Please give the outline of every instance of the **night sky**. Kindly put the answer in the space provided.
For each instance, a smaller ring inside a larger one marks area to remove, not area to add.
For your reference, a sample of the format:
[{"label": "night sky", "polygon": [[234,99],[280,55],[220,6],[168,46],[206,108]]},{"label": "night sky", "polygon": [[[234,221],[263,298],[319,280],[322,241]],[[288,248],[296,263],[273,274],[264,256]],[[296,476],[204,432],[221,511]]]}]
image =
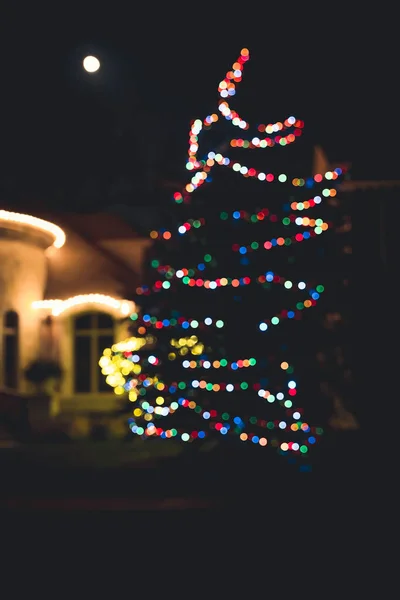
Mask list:
[{"label": "night sky", "polygon": [[[353,179],[400,178],[396,149],[398,98],[396,91],[397,66],[391,15],[365,14],[350,16],[333,4],[314,14],[294,13],[282,6],[259,14],[258,9],[231,16],[199,4],[192,15],[188,4],[183,12],[142,8],[133,12],[133,3],[111,3],[105,11],[96,3],[73,10],[70,4],[56,3],[58,9],[42,10],[36,5],[29,8],[14,2],[11,9],[4,2],[0,20],[2,107],[0,120],[1,146],[0,186],[3,201],[11,196],[38,203],[43,198],[56,204],[66,202],[68,198],[84,196],[90,188],[95,196],[97,187],[112,186],[117,176],[127,173],[138,181],[138,189],[142,189],[148,173],[156,173],[157,180],[176,179],[183,176],[190,120],[217,111],[217,85],[244,46],[250,49],[251,57],[233,104],[253,124],[282,120],[291,114],[304,120],[308,143],[321,143],[333,160],[351,161]],[[95,54],[102,62],[101,71],[94,75],[86,74],[81,67],[85,54]]]}]

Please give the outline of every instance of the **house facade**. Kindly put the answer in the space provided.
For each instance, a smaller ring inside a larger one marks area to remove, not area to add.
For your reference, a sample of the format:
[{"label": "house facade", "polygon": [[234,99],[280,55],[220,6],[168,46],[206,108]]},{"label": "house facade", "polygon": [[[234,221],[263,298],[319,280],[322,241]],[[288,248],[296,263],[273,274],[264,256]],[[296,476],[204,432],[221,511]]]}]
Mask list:
[{"label": "house facade", "polygon": [[48,382],[52,403],[47,410],[54,416],[107,412],[115,408],[117,399],[101,373],[98,363],[104,349],[129,336],[126,318],[135,310],[135,305],[130,299],[140,282],[142,266],[151,240],[137,235],[130,226],[116,215],[107,213],[89,214],[31,215],[0,210],[0,390],[4,393],[28,396],[35,390],[25,376],[26,369],[35,361],[51,361],[61,366],[62,374],[60,381]]}]

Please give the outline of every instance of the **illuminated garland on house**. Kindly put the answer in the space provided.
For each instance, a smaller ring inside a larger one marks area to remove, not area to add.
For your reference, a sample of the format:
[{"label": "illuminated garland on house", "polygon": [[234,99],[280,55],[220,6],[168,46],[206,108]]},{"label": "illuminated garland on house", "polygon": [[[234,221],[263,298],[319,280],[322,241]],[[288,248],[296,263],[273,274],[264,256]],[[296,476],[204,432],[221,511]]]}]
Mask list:
[{"label": "illuminated garland on house", "polygon": [[[305,454],[321,433],[322,429],[312,427],[304,420],[302,410],[293,406],[298,386],[293,376],[293,367],[283,360],[279,365],[288,377],[286,387],[273,394],[261,381],[253,384],[244,377],[239,381],[226,376],[217,381],[203,375],[218,370],[230,372],[250,372],[259,365],[256,357],[229,359],[222,357],[210,359],[204,342],[195,334],[188,334],[188,329],[206,332],[211,327],[222,330],[226,324],[223,319],[210,316],[202,319],[183,316],[176,311],[163,318],[144,312],[140,314],[134,313],[131,317],[137,326],[137,332],[145,342],[135,351],[114,346],[105,350],[99,366],[117,395],[128,394],[130,401],[137,404],[129,421],[132,433],[146,438],[156,436],[167,439],[179,438],[187,442],[207,437],[210,433],[235,434],[240,440],[277,448],[282,453]],[[189,204],[194,191],[210,179],[209,173],[218,166],[227,166],[244,177],[291,188],[321,189],[306,200],[290,202],[285,210],[288,214],[280,220],[268,207],[252,212],[242,210],[222,211],[218,217],[223,221],[242,221],[249,224],[272,223],[279,225],[303,228],[301,233],[258,239],[246,244],[239,240],[231,246],[231,251],[244,259],[253,253],[286,247],[317,237],[329,229],[330,225],[322,219],[294,214],[319,207],[323,199],[336,196],[336,189],[325,182],[336,183],[342,172],[340,168],[305,179],[260,171],[232,160],[226,153],[225,146],[209,153],[202,159],[198,158],[200,132],[208,129],[220,119],[216,113],[194,121],[190,131],[187,170],[196,172],[183,190],[173,195],[176,204]],[[265,317],[258,325],[259,331],[264,332],[288,319],[300,319],[305,308],[316,306],[324,287],[316,282],[294,282],[268,270],[256,276],[224,274],[222,261],[220,275],[209,277],[206,272],[217,267],[217,259],[207,252],[196,265],[175,267],[156,258],[150,263],[160,277],[150,286],[140,286],[136,294],[145,298],[154,293],[178,293],[181,286],[200,288],[210,291],[254,285],[266,287],[279,284],[285,291],[306,293],[306,299],[295,301],[291,307]],[[217,393],[230,394],[253,393],[266,403],[279,405],[284,411],[285,418],[268,421],[252,416],[246,417],[204,406],[192,396],[197,390],[212,398]],[[281,122],[258,126],[256,135],[248,138],[231,138],[229,148],[262,149],[294,143],[302,134],[304,123],[293,116]],[[230,107],[228,99],[235,94],[235,84],[241,81],[244,65],[249,58],[248,50],[244,49],[218,88],[221,99],[218,108],[223,118],[243,131],[249,131],[249,123]],[[181,222],[175,230],[160,229],[149,234],[153,240],[167,244],[183,236],[193,235],[200,230],[207,231],[207,218],[199,217]],[[191,430],[158,426],[162,419],[184,409],[191,410],[206,423],[202,428]],[[161,364],[167,370],[166,358],[188,372],[199,371],[191,380],[163,381],[159,376]],[[157,332],[170,328],[179,333],[170,340],[170,350],[165,359],[157,350]],[[265,435],[257,435],[255,427],[265,429]],[[280,439],[276,432],[284,432],[285,440]],[[130,344],[135,345],[138,338],[131,338]],[[300,433],[300,441],[291,438]]]},{"label": "illuminated garland on house", "polygon": [[54,299],[35,301],[32,304],[32,308],[37,309],[50,309],[52,316],[57,316],[70,309],[78,306],[91,305],[96,305],[115,310],[122,316],[127,316],[135,309],[135,305],[132,301],[118,299],[110,296],[96,293],[79,295],[68,298],[67,300]]},{"label": "illuminated garland on house", "polygon": [[0,210],[0,222],[3,221],[6,223],[25,225],[39,231],[52,235],[54,239],[52,244],[56,248],[60,248],[65,244],[66,236],[64,232],[61,228],[54,224],[45,220],[29,215],[4,210]]}]

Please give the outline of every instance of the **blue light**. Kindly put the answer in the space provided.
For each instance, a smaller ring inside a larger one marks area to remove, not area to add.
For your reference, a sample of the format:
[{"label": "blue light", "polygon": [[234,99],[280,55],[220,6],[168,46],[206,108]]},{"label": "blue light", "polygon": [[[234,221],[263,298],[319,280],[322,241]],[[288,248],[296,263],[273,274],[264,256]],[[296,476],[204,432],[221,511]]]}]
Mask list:
[{"label": "blue light", "polygon": [[273,281],[274,273],[270,271],[268,272],[266,272],[265,276],[267,281]]},{"label": "blue light", "polygon": [[162,322],[163,326],[168,327],[170,325],[170,321],[168,319],[164,319]]},{"label": "blue light", "polygon": [[291,319],[295,317],[295,313],[292,311],[288,311],[287,316],[290,320]]},{"label": "blue light", "polygon": [[199,431],[198,434],[198,438],[202,439],[205,438],[205,432],[203,431]]},{"label": "blue light", "polygon": [[274,246],[278,245],[277,244],[277,241],[274,237],[271,241],[271,245]]},{"label": "blue light", "polygon": [[257,443],[259,442],[259,438],[258,436],[254,436],[251,441],[256,444]]},{"label": "blue light", "polygon": [[244,246],[240,247],[239,250],[240,254],[246,254],[247,252],[247,248]]},{"label": "blue light", "polygon": [[222,427],[220,430],[220,433],[223,435],[227,434],[228,431],[226,427]]},{"label": "blue light", "polygon": [[201,264],[198,264],[197,268],[201,271],[203,271],[205,268],[205,264],[203,263],[199,263]]},{"label": "blue light", "polygon": [[234,423],[238,425],[242,425],[243,423],[243,422],[241,418],[237,416],[233,420]]},{"label": "blue light", "polygon": [[188,329],[190,325],[188,321],[184,321],[181,326],[182,326],[183,329]]},{"label": "blue light", "polygon": [[169,388],[169,392],[171,393],[175,393],[177,389],[176,386],[171,385]]},{"label": "blue light", "polygon": [[308,441],[310,444],[314,444],[316,442],[316,438],[314,436],[310,436],[308,439]]},{"label": "blue light", "polygon": [[233,216],[234,219],[240,219],[240,212],[238,211],[234,211],[232,216]]},{"label": "blue light", "polygon": [[231,365],[231,369],[233,370],[237,370],[238,368],[238,367],[237,363],[232,363]]},{"label": "blue light", "polygon": [[309,239],[311,234],[309,234],[311,233],[307,231],[302,234],[304,239]]},{"label": "blue light", "polygon": [[145,322],[149,322],[151,318],[149,314],[148,316],[147,314],[143,316],[143,321]]},{"label": "blue light", "polygon": [[311,294],[311,296],[314,300],[318,300],[320,296],[318,292],[313,292],[315,293]]}]

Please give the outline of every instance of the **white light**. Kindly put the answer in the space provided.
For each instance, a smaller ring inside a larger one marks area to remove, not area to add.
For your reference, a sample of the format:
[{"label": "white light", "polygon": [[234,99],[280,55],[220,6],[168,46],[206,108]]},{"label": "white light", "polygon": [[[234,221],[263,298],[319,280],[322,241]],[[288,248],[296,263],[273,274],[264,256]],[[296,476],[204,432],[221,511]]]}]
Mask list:
[{"label": "white light", "polygon": [[32,303],[32,307],[36,309],[51,309],[53,316],[57,316],[68,309],[79,305],[90,304],[98,304],[118,311],[122,315],[126,316],[130,312],[134,312],[135,308],[135,303],[127,300],[121,300],[108,296],[100,294],[87,294],[72,297],[66,300],[62,300],[58,299],[50,300],[36,301]]},{"label": "white light", "polygon": [[0,210],[0,221],[7,221],[30,226],[34,228],[51,234],[54,238],[53,244],[55,248],[60,248],[64,245],[66,238],[65,233],[56,225],[52,223],[36,217],[24,214],[6,211],[7,210]]},{"label": "white light", "polygon": [[86,56],[83,61],[83,66],[86,71],[90,73],[93,73],[99,70],[100,66],[100,63],[98,59],[94,56]]}]

